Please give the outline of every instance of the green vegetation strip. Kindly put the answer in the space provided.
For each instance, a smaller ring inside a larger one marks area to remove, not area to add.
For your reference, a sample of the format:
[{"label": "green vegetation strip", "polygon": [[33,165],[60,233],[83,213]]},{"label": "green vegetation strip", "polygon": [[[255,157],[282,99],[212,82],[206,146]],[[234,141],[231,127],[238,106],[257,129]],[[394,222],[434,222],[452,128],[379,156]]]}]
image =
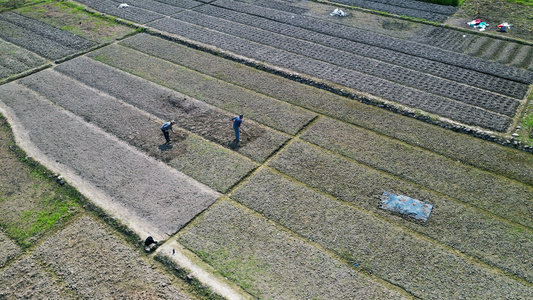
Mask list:
[{"label": "green vegetation strip", "polygon": [[[203,102],[168,89],[161,86],[85,57],[81,57],[60,65],[54,69],[59,71],[101,91],[105,92],[125,102],[133,105],[164,120],[175,120],[177,125],[216,143],[238,152],[256,161],[264,161],[289,138],[285,135],[268,129],[252,121],[245,121],[242,127],[246,129],[247,134],[243,134],[243,142],[235,147],[231,142],[235,139],[231,123],[233,115],[211,106]],[[116,48],[104,48],[101,54]]]},{"label": "green vegetation strip", "polygon": [[89,13],[83,7],[78,6],[71,2],[57,1],[48,1],[45,3],[21,8],[16,10],[16,13],[32,18],[49,25],[67,31],[95,42],[102,43],[109,42],[125,36],[134,32],[133,28],[119,24],[109,17],[97,14]]},{"label": "green vegetation strip", "polygon": [[0,173],[0,226],[10,238],[23,248],[31,246],[42,236],[62,224],[80,210],[79,203],[81,195],[74,189],[67,185],[60,185],[56,183],[56,177],[36,161],[26,157],[25,153],[15,145],[9,125],[4,117],[0,116],[1,137],[0,141],[1,145],[0,154],[2,165]]},{"label": "green vegetation strip", "polygon": [[360,128],[328,118],[322,118],[303,134],[302,138],[322,147],[350,158],[376,169],[392,174],[401,178],[424,186],[480,208],[517,223],[533,228],[533,202],[533,187],[528,186],[463,164],[449,159]]},{"label": "green vegetation strip", "polygon": [[476,263],[441,246],[350,206],[346,205],[273,172],[267,169],[262,169],[236,191],[231,197],[268,218],[335,253],[361,268],[391,283],[403,288],[416,297],[426,299],[436,295],[447,299],[456,298],[459,294],[465,298],[499,298],[532,297],[533,293],[530,285],[503,275],[494,269]]},{"label": "green vegetation strip", "polygon": [[146,34],[140,34],[122,41],[121,44],[175,63],[208,75],[295,105],[351,123],[452,158],[491,172],[514,179],[533,186],[533,156],[528,153],[507,147],[435,126],[368,105],[309,86],[232,61],[190,48]]},{"label": "green vegetation strip", "polygon": [[[392,223],[410,228],[446,245],[525,279],[533,278],[533,263],[527,258],[533,256],[533,232],[518,226],[514,226],[492,216],[442,196],[432,193],[421,187],[406,182],[382,172],[373,169],[299,140],[292,143],[270,161],[269,165],[307,185],[361,208],[386,218]],[[378,208],[383,191],[398,193],[428,202],[434,206],[428,222],[422,224]]]},{"label": "green vegetation strip", "polygon": [[[46,70],[25,79],[23,83],[59,105],[143,151],[153,157],[168,163],[180,171],[205,184],[219,191],[224,192],[234,185],[243,177],[255,168],[256,164],[230,150],[203,139],[193,134],[186,133],[186,137],[181,137],[182,130],[175,128],[178,134],[171,137],[174,142],[172,145],[166,145],[160,127],[163,121],[158,122],[156,118],[148,115],[131,106],[126,105],[114,98],[97,92],[82,84],[54,71]],[[61,82],[61,87],[57,86],[57,82]]]},{"label": "green vegetation strip", "polygon": [[180,232],[178,240],[225,276],[236,283],[249,293],[260,299],[366,299],[379,298],[383,299],[402,298],[397,291],[388,289],[377,281],[372,280],[320,249],[274,226],[263,218],[238,205],[226,200],[216,203],[204,214]]},{"label": "green vegetation strip", "polygon": [[247,117],[278,130],[294,135],[316,115],[283,102],[261,95],[189,69],[141,53],[128,48],[114,45],[113,52],[106,52],[107,56],[101,52],[91,54],[95,59],[119,68],[159,84],[163,85],[237,115],[243,113]]}]

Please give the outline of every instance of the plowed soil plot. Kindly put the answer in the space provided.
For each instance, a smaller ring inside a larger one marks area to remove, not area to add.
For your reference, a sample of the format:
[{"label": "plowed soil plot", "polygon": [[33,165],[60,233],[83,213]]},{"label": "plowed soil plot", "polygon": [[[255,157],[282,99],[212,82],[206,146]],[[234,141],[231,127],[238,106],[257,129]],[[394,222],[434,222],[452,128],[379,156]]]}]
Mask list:
[{"label": "plowed soil plot", "polygon": [[[531,81],[531,74],[511,67],[486,62],[459,54],[433,48],[425,45],[384,36],[343,25],[315,20],[306,16],[234,1],[222,0],[209,5],[200,6],[190,11],[181,12],[169,18],[149,23],[152,27],[271,64],[313,76],[413,108],[419,109],[466,124],[497,131],[506,131],[514,118],[527,92],[527,86]],[[502,69],[499,73],[482,74],[494,67]]]},{"label": "plowed soil plot", "polygon": [[330,0],[330,1],[346,5],[359,7],[395,14],[430,20],[430,21],[443,22],[449,15],[453,15],[457,9],[456,7],[435,4],[431,3],[425,3],[421,1],[409,0],[373,0],[369,1],[357,0]]},{"label": "plowed soil plot", "polygon": [[97,44],[68,32],[59,29],[40,22],[11,12],[0,14],[0,38],[36,53],[46,58],[53,60],[72,54]]}]

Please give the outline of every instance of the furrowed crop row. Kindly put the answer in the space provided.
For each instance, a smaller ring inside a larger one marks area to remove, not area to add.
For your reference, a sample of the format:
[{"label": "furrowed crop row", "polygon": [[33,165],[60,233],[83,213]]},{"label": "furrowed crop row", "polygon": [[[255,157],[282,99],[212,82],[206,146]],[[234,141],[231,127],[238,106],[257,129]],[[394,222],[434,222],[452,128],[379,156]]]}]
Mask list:
[{"label": "furrowed crop row", "polygon": [[158,2],[164,3],[169,5],[187,9],[190,9],[200,5],[203,5],[203,2],[212,2],[213,0],[198,1],[190,0],[155,0]]},{"label": "furrowed crop row", "polygon": [[[303,28],[285,24],[252,15],[240,13],[230,10],[210,5],[205,5],[194,10],[200,13],[259,28],[275,33],[281,34],[303,40],[308,40],[332,48],[338,49],[363,56],[431,74],[440,77],[477,87],[519,99],[524,98],[528,90],[528,85],[508,80],[491,75],[470,70],[394,51],[331,36],[308,30]],[[181,19],[180,15],[174,17]],[[337,57],[333,61],[338,61]]]},{"label": "furrowed crop row", "polygon": [[8,57],[12,59],[16,59],[19,63],[25,65],[26,69],[36,67],[45,63],[46,63],[46,60],[39,56],[23,48],[19,47],[7,42],[0,39],[0,62],[5,61]]},{"label": "furrowed crop row", "polygon": [[216,56],[147,34],[139,34],[120,42],[119,44],[136,50],[217,78],[295,105],[371,130],[448,157],[452,159],[467,163],[487,171],[514,179],[529,185],[533,185],[533,170],[522,163],[527,160],[530,154],[507,147],[502,147],[496,144],[431,125],[378,108],[360,103],[351,99],[337,95],[272,74],[265,72],[258,72],[252,67],[244,66],[239,63]]},{"label": "furrowed crop row", "polygon": [[223,0],[219,0],[212,4],[213,5],[222,7],[237,11],[262,17],[277,21],[281,23],[289,24],[325,34],[387,49],[444,63],[493,75],[499,77],[524,83],[529,85],[533,80],[533,72],[522,70],[518,68],[490,62],[474,57],[468,56],[418,43],[399,39],[376,33],[312,18],[279,11],[235,1]]},{"label": "furrowed crop row", "polygon": [[[231,119],[234,115],[189,97],[177,98],[171,97],[175,92],[161,87],[143,79],[128,74],[92,60],[79,58],[72,63],[64,63],[56,67],[55,70],[78,80],[89,86],[93,87],[105,92],[114,97],[150,113],[164,120],[176,120],[178,126],[220,145],[228,148],[228,140],[231,141],[231,127],[227,130],[223,129],[231,125]],[[262,162],[284,143],[288,137],[272,130],[268,130],[254,122],[247,122],[246,130],[256,138],[237,150],[241,153],[258,162]],[[138,59],[129,59],[119,56],[127,54],[114,55],[112,51],[110,53],[102,52],[95,53],[95,56],[101,56],[108,55],[108,60],[116,59],[111,64],[116,67],[122,68],[136,64],[146,66],[146,61],[142,62]],[[150,63],[149,68],[164,74],[158,67]],[[121,63],[121,59],[126,59],[125,63]]]},{"label": "furrowed crop row", "polygon": [[[423,10],[417,7],[411,8],[404,7],[382,3],[375,1],[351,0],[329,0],[332,2],[340,3],[345,5],[354,6],[380,11],[398,15],[402,15],[424,19],[432,21],[441,22],[445,20],[449,15],[453,14],[453,12],[446,14]],[[428,3],[421,2],[420,6],[422,7],[432,9],[427,5],[422,5]],[[413,2],[418,2],[420,1],[410,1]]]},{"label": "furrowed crop row", "polygon": [[79,0],[79,2],[83,3],[96,10],[102,12],[115,16],[138,23],[143,24],[159,19],[164,17],[164,15],[148,10],[132,6],[125,8],[117,8],[121,4],[110,0],[98,0],[94,1],[90,0]]},{"label": "furrowed crop row", "polygon": [[[190,135],[186,139],[171,137],[178,142],[164,151],[154,145],[161,145],[163,141],[159,128],[160,124],[156,123],[151,117],[141,113],[137,110],[120,102],[115,98],[99,93],[68,77],[53,71],[46,70],[20,80],[19,82],[62,107],[87,120],[115,136],[155,158],[163,161],[182,172],[209,186],[222,192],[234,185],[256,166],[255,164],[234,152]],[[74,60],[69,68],[86,68],[91,66],[84,64],[84,60]],[[179,95],[174,95],[174,99],[178,99]],[[183,133],[180,129],[176,129],[179,133]]]},{"label": "furrowed crop row", "polygon": [[[326,152],[323,148],[300,141],[296,141],[285,148],[269,162],[269,166],[309,186],[334,197],[347,204],[352,205],[381,216],[397,226],[405,226],[471,256],[479,258],[489,264],[494,264],[503,270],[510,270],[526,280],[533,275],[532,263],[528,263],[527,259],[533,252],[533,232],[525,230],[514,224],[503,221],[472,207],[465,205],[459,201],[440,195],[420,186],[345,158],[341,154]],[[412,220],[402,218],[397,215],[378,208],[379,197],[384,190],[402,194],[431,203],[435,208],[431,215],[430,220],[422,226]],[[479,235],[478,229],[492,228],[492,236]],[[495,237],[503,243],[493,243]],[[516,256],[508,256],[504,253],[516,253]],[[377,147],[378,153],[387,150]],[[352,135],[342,138],[348,140]],[[529,249],[524,252],[519,249]],[[332,136],[338,134],[332,132]]]},{"label": "furrowed crop row", "polygon": [[[449,5],[441,5],[428,2],[421,1],[415,0],[373,0],[369,1],[363,1],[366,2],[373,2],[407,8],[410,8],[418,10],[432,12],[442,14],[451,15],[456,12],[457,8]],[[331,0],[331,2],[338,2],[335,0]],[[343,1],[351,1],[349,0],[340,0]]]},{"label": "furrowed crop row", "polygon": [[114,1],[117,8],[121,3],[126,3],[131,6],[126,8],[122,10],[128,10],[132,7],[136,7],[140,8],[157,13],[168,16],[176,13],[185,9],[177,6],[170,5],[153,0],[128,0],[127,2],[123,1]]},{"label": "furrowed crop row", "polygon": [[[502,178],[500,176],[463,165],[455,161],[435,154],[382,136],[332,119],[323,118],[318,121],[302,135],[302,139],[329,150],[343,155],[375,169],[383,171],[413,183],[421,185],[450,197],[455,198],[519,224],[533,228],[533,221],[529,217],[533,212],[533,204],[525,199],[533,199],[533,189],[526,185]],[[342,136],[341,140],[336,138]]]},{"label": "furrowed crop row", "polygon": [[[262,214],[267,218],[332,251],[379,277],[408,291],[416,297],[426,299],[438,294],[441,298],[453,298],[459,290],[464,298],[495,298],[507,296],[511,298],[533,294],[529,286],[451,251],[440,245],[421,237],[398,226],[393,225],[377,216],[342,203],[264,167],[232,194],[231,198]],[[456,278],[469,278],[469,285],[465,282]]]},{"label": "furrowed crop row", "polygon": [[516,112],[519,102],[510,98],[486,92],[482,90],[424,74],[420,72],[373,60],[357,55],[319,45],[313,43],[287,37],[245,25],[238,24],[193,12],[188,11],[175,17],[183,21],[209,28],[238,37],[274,47],[286,51],[303,55],[314,59],[333,63],[342,67],[375,76],[404,85],[452,99],[464,102],[471,105],[480,107],[512,117]]},{"label": "furrowed crop row", "polygon": [[510,119],[504,116],[480,109],[461,102],[454,101],[435,95],[416,90],[374,77],[350,70],[324,62],[314,60],[291,53],[252,42],[247,42],[239,38],[224,34],[215,32],[187,23],[172,19],[163,19],[151,24],[152,27],[183,36],[200,42],[209,44],[253,58],[286,68],[329,80],[333,82],[375,95],[380,97],[456,120],[463,123],[498,131],[505,131],[510,123]]},{"label": "furrowed crop row", "polygon": [[53,40],[43,37],[36,33],[30,31],[8,22],[0,20],[0,38],[36,53],[39,55],[48,59],[54,60],[75,53],[76,50],[62,45]]},{"label": "furrowed crop row", "polygon": [[9,13],[0,14],[0,20],[6,21],[21,27],[28,31],[30,31],[41,36],[49,39],[61,45],[77,51],[89,48],[97,44],[67,31],[61,30],[41,22],[14,13],[8,12]]}]

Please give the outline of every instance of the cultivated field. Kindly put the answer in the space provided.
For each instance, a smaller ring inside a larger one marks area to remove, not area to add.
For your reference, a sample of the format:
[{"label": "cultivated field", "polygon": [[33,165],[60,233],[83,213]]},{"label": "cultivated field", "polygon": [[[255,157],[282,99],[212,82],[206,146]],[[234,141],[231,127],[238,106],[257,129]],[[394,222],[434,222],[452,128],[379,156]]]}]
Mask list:
[{"label": "cultivated field", "polygon": [[[106,16],[90,14],[72,4],[52,1],[0,14],[0,47],[14,54],[6,56],[0,88],[1,133],[0,220],[0,285],[8,287],[0,297],[112,298],[215,299],[221,297],[240,299],[533,299],[533,157],[522,144],[507,142],[523,150],[493,142],[509,139],[527,106],[533,80],[532,47],[512,40],[498,40],[513,51],[504,57],[478,50],[466,54],[479,38],[497,40],[493,37],[355,10],[346,18],[329,16],[335,4],[310,1],[170,1],[130,1],[130,7],[118,8],[120,1],[79,1],[88,8],[121,18],[122,26]],[[427,223],[380,208],[383,191],[402,194],[434,205]],[[455,11],[428,5],[416,10],[405,0],[403,10],[421,14],[411,16],[440,22]],[[234,140],[231,117],[245,114],[241,143]],[[159,126],[170,119],[177,122],[170,144],[165,143]],[[143,239],[152,235],[160,247],[152,254],[143,253]],[[383,11],[395,1],[364,1]],[[361,1],[334,1],[353,6]],[[143,25],[145,33],[132,28]],[[377,28],[364,28],[370,21]]]}]

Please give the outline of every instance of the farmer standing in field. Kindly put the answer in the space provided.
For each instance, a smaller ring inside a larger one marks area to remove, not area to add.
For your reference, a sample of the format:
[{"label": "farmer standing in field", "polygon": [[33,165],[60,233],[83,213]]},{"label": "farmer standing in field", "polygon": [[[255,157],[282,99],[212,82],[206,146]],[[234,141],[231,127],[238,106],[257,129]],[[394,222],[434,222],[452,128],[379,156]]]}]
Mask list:
[{"label": "farmer standing in field", "polygon": [[233,123],[233,127],[235,132],[236,141],[240,142],[241,141],[240,136],[240,127],[242,122],[244,118],[244,114],[243,116],[242,114],[233,118],[232,119]]},{"label": "farmer standing in field", "polygon": [[176,124],[175,121],[170,121],[165,123],[164,123],[161,128],[162,131],[166,140],[166,143],[170,143],[170,136],[169,131],[173,131],[171,132],[175,134],[177,133],[173,130],[172,126]]}]

